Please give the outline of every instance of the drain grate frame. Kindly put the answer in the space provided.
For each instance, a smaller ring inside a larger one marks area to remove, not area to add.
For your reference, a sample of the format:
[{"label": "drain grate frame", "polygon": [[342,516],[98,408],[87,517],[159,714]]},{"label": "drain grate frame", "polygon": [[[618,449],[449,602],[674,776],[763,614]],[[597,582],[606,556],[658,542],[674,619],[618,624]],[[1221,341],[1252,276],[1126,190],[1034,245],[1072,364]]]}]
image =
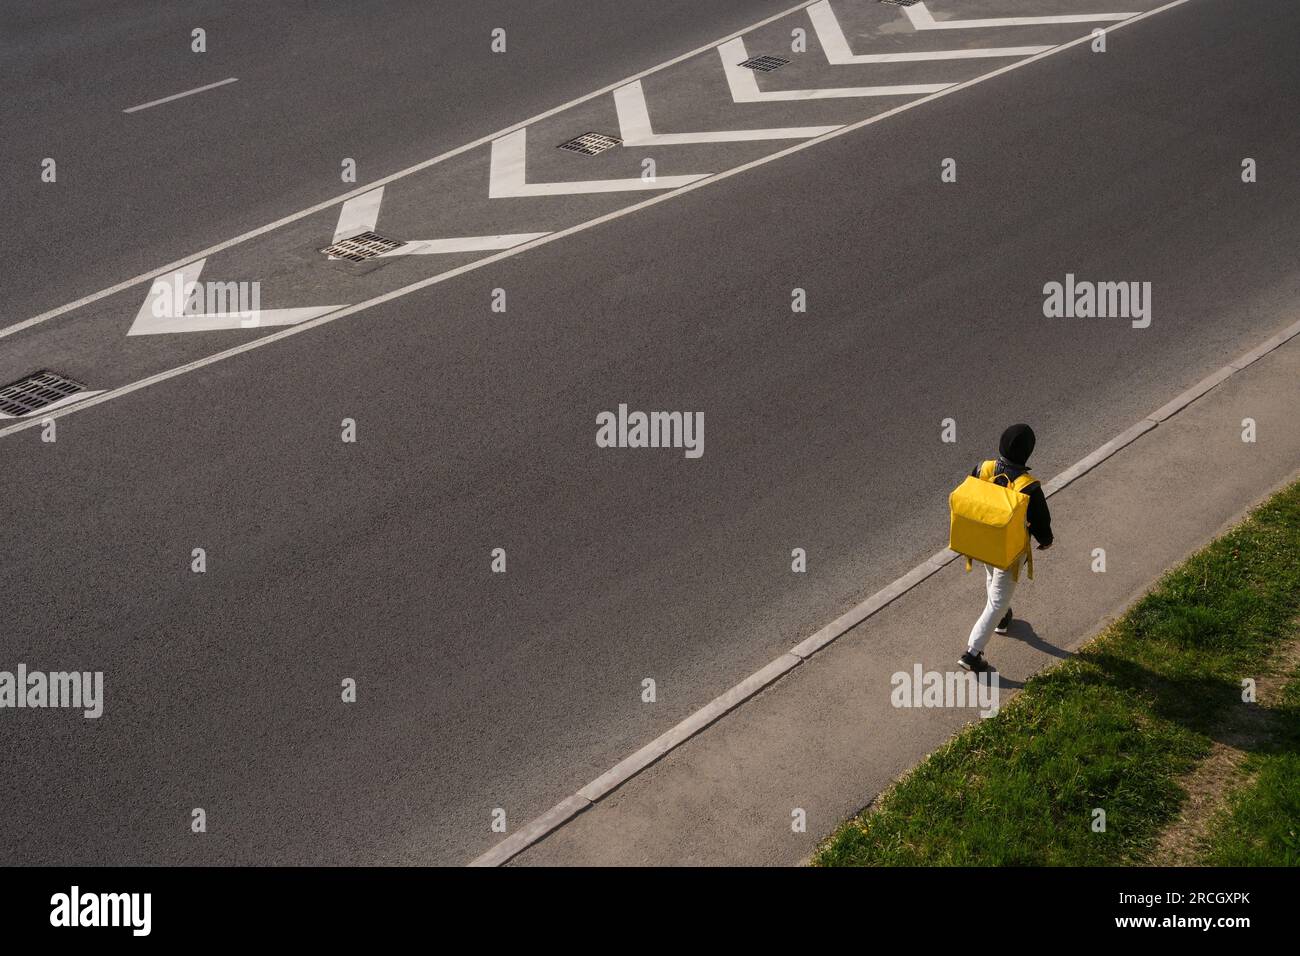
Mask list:
[{"label": "drain grate frame", "polygon": [[596,155],[622,144],[622,140],[618,138],[604,134],[593,132],[587,132],[562,143],[557,148],[586,155]]},{"label": "drain grate frame", "polygon": [[770,73],[790,63],[789,59],[782,57],[770,55],[760,55],[747,59],[738,65],[759,72]]},{"label": "drain grate frame", "polygon": [[918,2],[918,0],[879,0],[880,3],[899,6],[911,6]]},{"label": "drain grate frame", "polygon": [[21,417],[34,413],[73,395],[87,391],[87,386],[60,374],[47,370],[40,370],[16,381],[0,387],[0,414],[12,417]]},{"label": "drain grate frame", "polygon": [[335,242],[319,251],[332,258],[358,262],[370,260],[407,244],[405,241],[389,238],[371,231],[367,231]]}]

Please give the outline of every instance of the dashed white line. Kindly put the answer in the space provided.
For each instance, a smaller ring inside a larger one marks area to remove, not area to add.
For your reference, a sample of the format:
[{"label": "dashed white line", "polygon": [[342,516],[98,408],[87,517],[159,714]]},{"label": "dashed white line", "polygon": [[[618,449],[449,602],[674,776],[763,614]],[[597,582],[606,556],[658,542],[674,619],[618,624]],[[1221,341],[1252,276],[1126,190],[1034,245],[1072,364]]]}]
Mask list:
[{"label": "dashed white line", "polygon": [[193,95],[236,82],[238,78],[232,77],[224,80],[148,102],[122,110],[123,113],[133,113],[182,98]]}]

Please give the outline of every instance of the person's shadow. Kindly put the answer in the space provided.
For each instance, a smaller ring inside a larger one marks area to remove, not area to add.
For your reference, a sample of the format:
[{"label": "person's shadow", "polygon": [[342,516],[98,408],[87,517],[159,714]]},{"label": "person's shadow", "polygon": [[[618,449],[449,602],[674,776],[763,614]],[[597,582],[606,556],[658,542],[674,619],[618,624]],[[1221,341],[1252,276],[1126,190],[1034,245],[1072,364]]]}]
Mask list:
[{"label": "person's shadow", "polygon": [[[1018,641],[1058,659],[1065,659],[1074,655],[1070,652],[1046,641],[1038,635],[1030,622],[1014,617],[1007,635],[1001,635]],[[1005,689],[1022,689],[1027,682],[1010,678],[999,672],[999,687]]]},{"label": "person's shadow", "polygon": [[1030,623],[1014,617],[1006,636],[1020,641],[1035,649],[1046,653],[1054,657],[1062,659],[1073,656],[1071,652],[1050,643],[1041,638]]}]

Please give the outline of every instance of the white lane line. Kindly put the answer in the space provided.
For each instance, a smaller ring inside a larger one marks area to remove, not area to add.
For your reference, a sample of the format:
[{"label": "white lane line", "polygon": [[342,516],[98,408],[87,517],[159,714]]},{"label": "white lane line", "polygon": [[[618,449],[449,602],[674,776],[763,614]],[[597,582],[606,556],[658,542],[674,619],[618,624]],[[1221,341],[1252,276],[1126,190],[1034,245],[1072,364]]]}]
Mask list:
[{"label": "white lane line", "polygon": [[123,113],[133,113],[162,104],[236,82],[238,78],[232,77],[224,80],[162,98],[122,110]]},{"label": "white lane line", "polygon": [[[252,308],[246,311],[202,313],[190,310],[191,296],[205,289],[198,282],[206,260],[201,259],[154,281],[127,335],[131,336],[291,325],[319,317],[344,308],[346,304],[301,308],[268,309]],[[221,290],[224,295],[238,295],[239,283],[217,283],[228,287]]]},{"label": "white lane line", "polygon": [[916,30],[989,28],[1116,21],[1123,21],[1138,15],[1134,12],[1118,13],[1095,13],[1091,14],[988,18],[982,19],[936,21],[924,3],[919,3],[902,8]]},{"label": "white lane line", "polygon": [[375,229],[384,193],[384,187],[380,187],[343,203],[333,238],[334,243]]},{"label": "white lane line", "polygon": [[825,134],[839,128],[839,125],[717,131],[685,133],[657,134],[653,132],[642,84],[639,80],[613,91],[621,137],[624,147],[749,141],[808,138]]},{"label": "white lane line", "polygon": [[[501,866],[553,831],[762,690],[771,685],[831,643],[960,557],[946,548],[921,563],[756,672],[747,677],[606,772],[470,862],[469,866],[482,867]],[[1159,425],[1157,418],[1171,408],[1182,410],[1230,376],[1300,334],[1299,321],[1210,376],[1075,463],[1043,485],[1045,495],[1052,496]]]},{"label": "white lane line", "polygon": [[100,394],[104,390],[85,390],[69,395],[37,410],[21,415],[11,415],[0,411],[0,420],[7,420],[33,418],[44,419],[48,417],[48,413],[64,406],[71,405]]},{"label": "white lane line", "polygon": [[807,10],[819,42],[829,63],[833,65],[846,65],[1006,57],[1029,56],[1048,50],[1050,46],[1028,46],[891,53],[854,54],[828,0],[817,0]]},{"label": "white lane line", "polygon": [[380,254],[377,258],[410,255],[427,255],[500,250],[509,248],[544,237],[546,232],[508,234],[425,240],[412,240],[400,247]]},{"label": "white lane line", "polygon": [[713,174],[698,174],[656,177],[649,179],[638,177],[617,179],[539,183],[526,183],[526,129],[520,129],[492,142],[491,149],[489,198],[529,197],[631,191],[676,189],[706,178]]},{"label": "white lane line", "polygon": [[821,88],[775,91],[760,91],[754,71],[738,65],[749,57],[743,38],[737,37],[717,47],[733,100],[738,103],[770,102],[836,98],[910,95],[935,93],[949,88],[955,84],[915,84],[844,88]]},{"label": "white lane line", "polygon": [[509,133],[533,124],[610,92],[633,81],[653,74],[714,49],[718,44],[789,16],[804,9],[815,0],[804,0],[798,4],[742,28],[719,40],[711,42],[499,130],[336,197],[326,200],[204,249],[6,327],[0,329],[0,339],[55,318],[148,281],[199,258],[205,258],[362,195],[376,188],[402,179],[493,141]]},{"label": "white lane line", "polygon": [[[1035,56],[1017,61],[930,95],[913,100],[818,137],[802,141],[692,184],[642,200],[600,216],[391,291],[328,315],[322,316],[107,391],[69,409],[62,409],[54,417],[100,404],[325,324],[374,307],[547,244],[596,227],[750,170],[890,118],[928,103],[1011,72],[1093,40],[1092,34],[1076,38]],[[1190,0],[1171,0],[1122,23],[1106,28],[1108,33],[1182,5]],[[31,427],[31,423],[20,423],[0,429],[0,438]],[[156,277],[155,272],[121,285],[117,291]],[[336,201],[321,205],[321,209],[334,205]]]}]

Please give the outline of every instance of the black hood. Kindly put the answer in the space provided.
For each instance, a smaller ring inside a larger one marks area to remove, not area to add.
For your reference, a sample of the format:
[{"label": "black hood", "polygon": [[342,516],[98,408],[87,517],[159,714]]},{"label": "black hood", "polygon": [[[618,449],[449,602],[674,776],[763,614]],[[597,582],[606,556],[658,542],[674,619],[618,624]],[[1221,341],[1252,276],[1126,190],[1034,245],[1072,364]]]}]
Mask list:
[{"label": "black hood", "polygon": [[1036,440],[1034,432],[1029,425],[1021,423],[1010,426],[1002,434],[999,445],[999,452],[1004,459],[1012,463],[1022,466],[1026,464],[1034,449]]}]

